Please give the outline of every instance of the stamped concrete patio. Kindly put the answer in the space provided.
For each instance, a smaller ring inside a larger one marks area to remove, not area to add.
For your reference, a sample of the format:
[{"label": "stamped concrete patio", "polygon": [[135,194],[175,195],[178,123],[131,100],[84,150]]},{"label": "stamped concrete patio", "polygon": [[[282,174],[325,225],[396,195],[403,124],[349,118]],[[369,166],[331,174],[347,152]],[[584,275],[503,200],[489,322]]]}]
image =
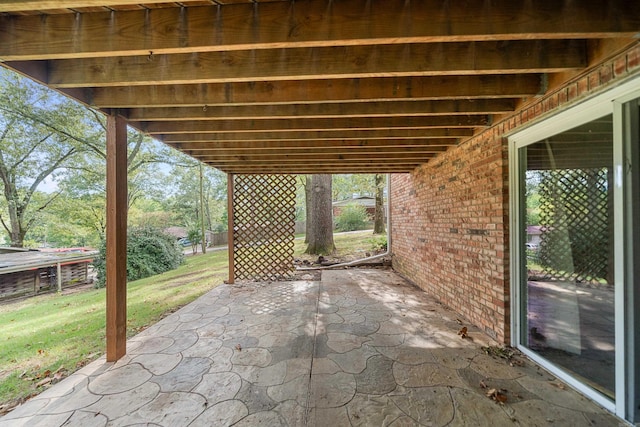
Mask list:
[{"label": "stamped concrete patio", "polygon": [[[479,331],[463,323],[454,314],[389,270],[343,270],[322,272],[322,280],[220,286],[128,341],[128,355],[113,365],[100,359],[1,418],[0,426],[60,426],[64,425],[101,426],[155,425],[160,426],[333,426],[463,426],[615,426],[621,422],[529,361],[516,358],[513,362],[489,355],[481,347],[493,344]],[[486,395],[490,389],[498,391],[502,404]],[[468,339],[457,335],[462,326],[468,326]]]}]

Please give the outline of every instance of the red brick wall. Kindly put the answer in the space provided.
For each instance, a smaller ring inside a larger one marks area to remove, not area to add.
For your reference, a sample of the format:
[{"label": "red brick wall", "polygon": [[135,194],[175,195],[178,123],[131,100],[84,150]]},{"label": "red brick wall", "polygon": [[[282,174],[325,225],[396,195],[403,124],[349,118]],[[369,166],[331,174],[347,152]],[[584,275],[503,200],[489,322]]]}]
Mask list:
[{"label": "red brick wall", "polygon": [[508,179],[508,149],[505,134],[529,122],[541,119],[574,104],[585,97],[615,84],[631,75],[640,75],[640,44],[636,44],[622,54],[597,66],[568,84],[535,100],[484,132],[408,174],[393,176],[391,201],[393,266],[395,270],[457,312],[500,342],[508,343],[510,331],[510,307],[508,235],[509,220]]}]

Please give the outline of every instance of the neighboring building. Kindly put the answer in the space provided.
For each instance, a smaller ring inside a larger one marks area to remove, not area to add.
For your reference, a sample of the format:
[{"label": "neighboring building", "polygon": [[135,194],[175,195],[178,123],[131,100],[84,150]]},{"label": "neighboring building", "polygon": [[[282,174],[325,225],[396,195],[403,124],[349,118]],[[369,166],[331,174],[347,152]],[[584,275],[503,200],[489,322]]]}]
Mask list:
[{"label": "neighboring building", "polygon": [[[227,243],[227,232],[216,233],[212,231],[208,230],[205,232],[206,240],[210,246],[215,246],[222,245]],[[187,239],[188,232],[186,227],[171,226],[163,230],[168,234],[175,236],[176,240]]]},{"label": "neighboring building", "polygon": [[375,198],[368,196],[359,196],[351,199],[347,199],[338,201],[332,203],[333,210],[333,214],[334,218],[339,215],[342,210],[345,206],[354,205],[359,205],[364,207],[368,215],[373,219],[375,215]]},{"label": "neighboring building", "polygon": [[527,234],[526,243],[528,243],[537,247],[540,245],[541,239],[542,231],[540,226],[536,226],[530,225],[528,226],[527,227]]},{"label": "neighboring building", "polygon": [[97,252],[88,250],[84,248],[75,248],[51,250],[46,252],[19,248],[12,248],[2,247],[0,251],[0,300],[36,295],[42,293],[54,291],[74,286],[91,283],[92,279],[89,273],[89,266]]}]

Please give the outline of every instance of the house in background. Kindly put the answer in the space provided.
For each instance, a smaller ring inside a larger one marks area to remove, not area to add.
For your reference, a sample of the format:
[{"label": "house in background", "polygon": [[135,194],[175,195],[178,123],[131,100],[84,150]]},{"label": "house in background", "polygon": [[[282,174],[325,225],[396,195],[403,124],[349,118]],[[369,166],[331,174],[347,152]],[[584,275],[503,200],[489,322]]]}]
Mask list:
[{"label": "house in background", "polygon": [[[351,199],[347,199],[333,202],[332,205],[334,218],[339,215],[343,207],[351,205],[358,205],[363,207],[371,219],[375,216],[375,198],[370,196],[356,196]],[[385,212],[386,210],[386,204],[385,206]]]},{"label": "house in background", "polygon": [[48,292],[59,291],[71,287],[92,283],[93,279],[90,273],[90,266],[97,251],[80,248],[72,248],[43,251],[8,247],[0,247],[0,301],[35,295]]},{"label": "house in background", "polygon": [[534,225],[528,225],[526,229],[526,243],[529,244],[536,246],[534,247],[539,247],[541,240],[542,231],[540,226]]}]

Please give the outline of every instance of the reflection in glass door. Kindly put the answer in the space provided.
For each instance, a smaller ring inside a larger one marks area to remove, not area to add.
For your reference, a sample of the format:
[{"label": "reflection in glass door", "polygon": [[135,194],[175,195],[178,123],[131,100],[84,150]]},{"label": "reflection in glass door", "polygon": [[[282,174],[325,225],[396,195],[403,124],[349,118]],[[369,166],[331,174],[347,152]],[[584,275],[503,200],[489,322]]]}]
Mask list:
[{"label": "reflection in glass door", "polygon": [[525,167],[520,175],[522,244],[521,253],[526,254],[526,280],[522,280],[521,299],[521,344],[613,400],[615,396],[615,342],[613,234],[613,118],[609,115],[521,148],[518,156]]}]

